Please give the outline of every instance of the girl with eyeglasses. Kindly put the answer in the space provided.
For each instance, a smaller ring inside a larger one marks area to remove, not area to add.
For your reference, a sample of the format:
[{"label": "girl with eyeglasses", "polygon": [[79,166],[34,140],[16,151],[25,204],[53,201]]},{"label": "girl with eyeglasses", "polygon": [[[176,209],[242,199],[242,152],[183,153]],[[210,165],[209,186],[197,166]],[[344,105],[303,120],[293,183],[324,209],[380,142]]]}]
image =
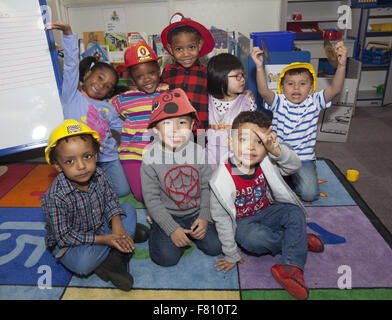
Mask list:
[{"label": "girl with eyeglasses", "polygon": [[207,70],[207,85],[209,108],[208,106],[209,124],[207,134],[208,141],[207,146],[208,159],[209,163],[214,170],[219,163],[220,159],[228,150],[227,139],[230,133],[232,123],[234,118],[242,111],[254,111],[257,107],[253,95],[251,96],[248,91],[244,91],[246,83],[246,74],[240,60],[232,54],[226,53],[222,53],[211,58],[208,63]]}]

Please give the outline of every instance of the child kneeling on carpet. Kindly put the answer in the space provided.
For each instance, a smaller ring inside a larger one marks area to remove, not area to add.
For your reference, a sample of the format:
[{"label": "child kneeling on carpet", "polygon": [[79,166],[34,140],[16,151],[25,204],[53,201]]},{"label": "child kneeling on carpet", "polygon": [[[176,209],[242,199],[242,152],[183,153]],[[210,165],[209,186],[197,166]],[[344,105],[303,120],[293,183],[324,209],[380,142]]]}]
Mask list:
[{"label": "child kneeling on carpet", "polygon": [[148,126],[159,136],[156,141],[149,145],[143,156],[141,171],[141,176],[143,197],[149,214],[153,221],[149,241],[149,250],[152,261],[162,266],[171,266],[176,265],[190,243],[194,241],[197,247],[208,255],[215,256],[221,253],[221,246],[210,212],[210,195],[208,181],[212,173],[211,169],[207,162],[205,150],[191,139],[194,122],[199,120],[196,110],[192,106],[185,92],[178,88],[161,94],[153,100],[152,111]]},{"label": "child kneeling on carpet", "polygon": [[112,282],[116,288],[127,291],[131,290],[133,283],[133,278],[128,271],[128,263],[134,248],[134,242],[143,242],[147,240],[150,231],[146,226],[136,223],[136,211],[129,203],[119,204],[118,199],[102,169],[96,166],[97,159],[100,146],[100,138],[97,132],[86,125],[70,118],[53,130],[49,138],[48,146],[45,150],[46,161],[56,169],[59,173],[41,200],[42,209],[46,218],[46,231],[45,242],[48,249],[67,269],[79,275],[85,276],[93,272],[103,280]]},{"label": "child kneeling on carpet", "polygon": [[324,248],[323,242],[315,235],[306,233],[306,214],[305,209],[295,194],[285,182],[281,175],[291,174],[301,167],[301,161],[294,151],[285,145],[280,145],[275,134],[272,130],[271,120],[263,112],[255,111],[246,111],[239,114],[233,121],[231,135],[228,139],[229,151],[222,160],[210,180],[211,191],[211,212],[222,246],[224,257],[217,260],[216,269],[225,273],[234,267],[237,262],[245,263],[238,250],[237,244],[248,252],[259,255],[268,254],[281,254],[280,260],[271,269],[273,277],[293,296],[298,299],[308,299],[309,289],[303,278],[303,271],[307,256],[307,250],[318,252],[322,252]]},{"label": "child kneeling on carpet", "polygon": [[347,56],[347,48],[341,40],[334,47],[338,62],[338,66],[330,86],[316,93],[317,76],[313,67],[310,63],[302,63],[294,62],[284,68],[280,74],[277,85],[278,95],[268,87],[263,64],[264,60],[262,56],[263,51],[256,47],[252,49],[251,56],[256,66],[256,78],[258,91],[264,100],[264,108],[273,112],[273,129],[277,134],[279,141],[291,145],[300,158],[303,166],[292,175],[286,177],[286,180],[302,200],[311,202],[319,199],[320,194],[316,163],[315,148],[319,113],[324,109],[331,108],[333,99],[342,91],[345,79]]}]

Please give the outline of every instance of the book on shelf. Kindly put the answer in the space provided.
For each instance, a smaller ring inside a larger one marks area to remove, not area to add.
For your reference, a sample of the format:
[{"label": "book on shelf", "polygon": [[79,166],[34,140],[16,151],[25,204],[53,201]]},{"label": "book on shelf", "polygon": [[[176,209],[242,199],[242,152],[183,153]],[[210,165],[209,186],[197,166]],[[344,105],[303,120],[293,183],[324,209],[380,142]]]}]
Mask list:
[{"label": "book on shelf", "polygon": [[97,43],[92,46],[91,46],[81,54],[82,58],[84,58],[88,56],[93,56],[95,57],[97,61],[102,61],[109,62],[109,59],[106,52],[106,55],[105,52],[101,46]]},{"label": "book on shelf", "polygon": [[84,49],[86,50],[93,46],[93,45],[97,44],[101,46],[105,45],[104,36],[104,31],[91,31],[89,32],[85,32],[83,33],[83,37]]}]

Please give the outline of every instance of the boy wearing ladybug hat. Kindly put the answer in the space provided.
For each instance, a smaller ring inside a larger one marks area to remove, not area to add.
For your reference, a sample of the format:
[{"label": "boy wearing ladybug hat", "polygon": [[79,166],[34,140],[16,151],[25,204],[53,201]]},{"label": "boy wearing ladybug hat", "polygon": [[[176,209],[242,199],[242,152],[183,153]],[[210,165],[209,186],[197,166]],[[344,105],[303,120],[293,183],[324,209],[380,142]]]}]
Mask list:
[{"label": "boy wearing ladybug hat", "polygon": [[213,50],[215,43],[211,33],[201,24],[189,18],[185,18],[181,13],[175,13],[172,17],[169,25],[162,31],[161,36],[162,43],[164,47],[175,59],[174,63],[165,67],[162,74],[162,80],[170,85],[170,89],[179,88],[183,89],[187,94],[190,99],[192,104],[198,113],[200,120],[198,127],[207,131],[208,125],[208,105],[207,82],[207,71],[206,66],[201,65],[199,58],[206,55]]},{"label": "boy wearing ladybug hat", "polygon": [[141,203],[143,200],[140,176],[140,170],[144,149],[150,143],[152,136],[148,128],[148,123],[151,112],[153,99],[160,94],[169,90],[169,85],[160,82],[160,67],[157,61],[162,57],[157,57],[152,48],[142,41],[140,41],[127,49],[124,54],[125,67],[128,69],[128,74],[136,86],[132,89],[115,97],[109,101],[113,105],[120,116],[125,119],[122,129],[120,146],[118,150],[121,164],[135,199]]},{"label": "boy wearing ladybug hat", "polygon": [[48,163],[53,166],[59,173],[56,178],[41,199],[41,206],[46,218],[46,231],[45,242],[48,249],[66,268],[79,275],[86,276],[93,272],[103,280],[112,282],[116,288],[126,291],[132,290],[133,278],[129,273],[127,265],[134,247],[134,242],[145,242],[148,237],[148,228],[136,223],[136,211],[129,203],[119,204],[117,196],[103,172],[96,164],[100,145],[100,138],[98,133],[84,124],[72,119],[68,119],[54,129],[49,138],[48,146],[45,150],[45,156]]},{"label": "boy wearing ladybug hat", "polygon": [[221,253],[221,246],[210,212],[210,196],[208,182],[212,172],[207,162],[205,151],[200,145],[193,142],[192,135],[192,128],[194,121],[198,119],[198,114],[191,104],[188,97],[182,89],[177,88],[162,94],[154,99],[152,115],[148,124],[159,137],[152,143],[144,154],[141,170],[141,175],[143,194],[148,213],[153,221],[150,234],[149,243],[150,258],[157,264],[163,266],[172,266],[178,263],[187,246],[193,241],[199,249],[208,255],[215,256]]},{"label": "boy wearing ladybug hat", "polygon": [[296,193],[302,200],[311,202],[317,200],[320,194],[315,159],[315,147],[319,112],[332,106],[332,101],[342,90],[345,77],[347,54],[347,48],[341,40],[335,47],[335,51],[338,58],[338,66],[331,85],[327,88],[315,93],[317,77],[312,65],[308,63],[293,63],[283,69],[278,79],[278,95],[268,88],[263,65],[262,51],[257,46],[252,49],[251,56],[256,66],[256,78],[258,90],[265,102],[264,107],[273,112],[273,127],[280,143],[288,143],[296,152],[302,161],[302,167],[295,173],[288,177],[288,182],[293,188]]}]

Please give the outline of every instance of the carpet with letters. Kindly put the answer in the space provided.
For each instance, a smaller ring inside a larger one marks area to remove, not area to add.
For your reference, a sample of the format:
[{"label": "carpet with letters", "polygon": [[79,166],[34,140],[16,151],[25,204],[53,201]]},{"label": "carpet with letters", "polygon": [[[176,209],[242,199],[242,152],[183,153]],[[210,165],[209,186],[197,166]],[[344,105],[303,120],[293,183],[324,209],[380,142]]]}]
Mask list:
[{"label": "carpet with letters", "polygon": [[[115,289],[111,283],[103,281],[93,274],[83,278],[74,275],[67,270],[46,250],[44,241],[45,229],[44,217],[40,205],[40,199],[56,176],[56,171],[47,165],[39,164],[0,164],[0,300],[99,300],[103,299],[156,300],[281,300],[292,299],[272,277],[270,269],[280,256],[255,256],[240,252],[246,262],[226,273],[216,272],[214,265],[217,257],[206,256],[192,244],[176,266],[165,268],[154,264],[149,257],[148,243],[138,244],[130,263],[130,272],[135,279],[133,291],[125,292]],[[308,232],[317,233],[325,242],[325,251],[319,254],[309,252],[305,268],[304,279],[311,289],[309,299],[319,300],[392,299],[392,236],[358,194],[333,163],[327,159],[319,159],[317,163],[321,198],[313,203],[305,203],[308,214]],[[121,202],[131,202],[137,209],[138,221],[147,225],[145,209],[130,196],[120,199]]]}]

